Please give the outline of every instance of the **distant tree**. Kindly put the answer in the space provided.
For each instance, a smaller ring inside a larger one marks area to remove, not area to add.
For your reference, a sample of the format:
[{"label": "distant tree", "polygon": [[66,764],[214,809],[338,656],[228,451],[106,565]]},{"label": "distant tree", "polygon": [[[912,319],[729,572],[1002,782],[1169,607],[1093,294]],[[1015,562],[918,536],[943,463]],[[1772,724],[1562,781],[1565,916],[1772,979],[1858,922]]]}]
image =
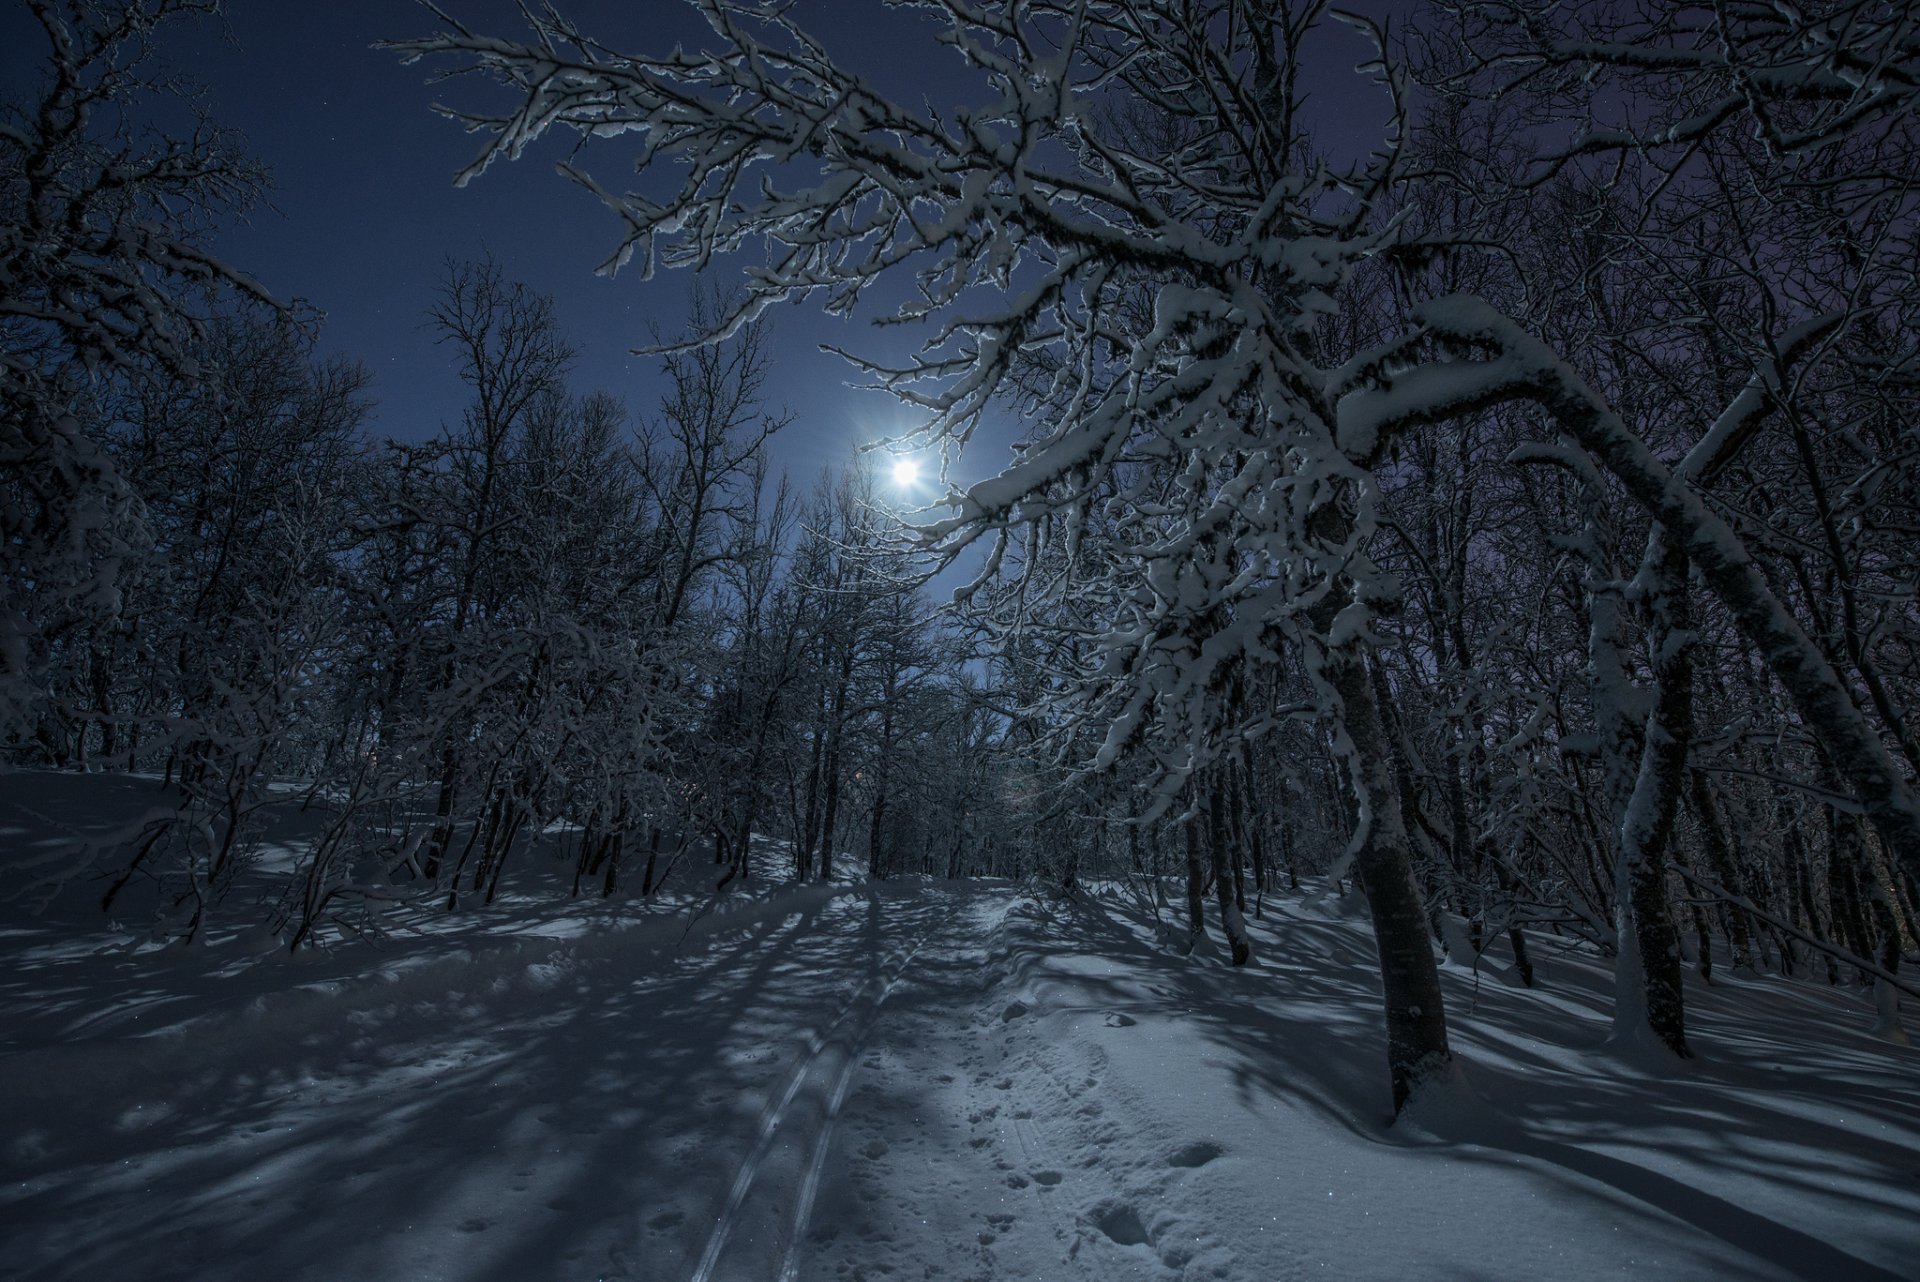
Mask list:
[{"label": "distant tree", "polygon": [[[171,820],[149,826],[127,871],[158,878],[172,914],[167,929],[191,941],[205,933],[214,909],[256,855],[271,784],[288,775],[326,768],[325,676],[346,642],[349,496],[361,473],[359,434],[367,411],[365,371],[344,362],[315,362],[307,336],[284,323],[231,320],[212,325],[194,345],[195,378],[150,385],[109,441],[118,472],[142,506],[152,543],[128,561],[120,608],[112,621],[61,639],[49,688],[86,713],[83,733],[96,732],[111,766],[160,768],[177,804]],[[66,676],[86,677],[69,692]],[[111,905],[124,876],[105,895]]]}]

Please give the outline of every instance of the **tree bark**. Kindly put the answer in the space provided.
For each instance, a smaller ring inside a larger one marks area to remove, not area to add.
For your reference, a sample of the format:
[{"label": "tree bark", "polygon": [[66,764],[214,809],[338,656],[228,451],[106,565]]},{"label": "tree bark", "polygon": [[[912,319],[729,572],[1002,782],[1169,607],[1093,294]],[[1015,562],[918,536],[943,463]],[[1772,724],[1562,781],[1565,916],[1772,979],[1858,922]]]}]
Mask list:
[{"label": "tree bark", "polygon": [[1237,854],[1232,847],[1226,783],[1223,766],[1216,768],[1208,814],[1209,841],[1217,904],[1221,917],[1223,933],[1229,944],[1231,962],[1235,967],[1246,965],[1251,959],[1251,946],[1235,890],[1235,875],[1229,861],[1237,862]]},{"label": "tree bark", "polygon": [[[1438,973],[1428,933],[1422,892],[1415,877],[1410,842],[1392,772],[1391,751],[1359,641],[1326,650],[1319,675],[1337,699],[1338,728],[1346,744],[1342,757],[1358,805],[1359,843],[1354,859],[1370,906],[1383,986],[1388,1043],[1387,1054],[1393,1109],[1397,1115],[1422,1080],[1451,1066],[1451,1058]],[[1325,637],[1343,601],[1336,595],[1317,609],[1316,632]]]},{"label": "tree bark", "polygon": [[1677,1057],[1692,1057],[1685,1038],[1682,966],[1678,935],[1668,909],[1666,855],[1685,773],[1692,718],[1691,620],[1686,597],[1685,556],[1657,524],[1650,534],[1646,562],[1652,621],[1647,635],[1654,671],[1653,703],[1644,730],[1639,771],[1619,824],[1616,905],[1619,963],[1616,967],[1615,1032],[1631,1035],[1639,1023]]}]

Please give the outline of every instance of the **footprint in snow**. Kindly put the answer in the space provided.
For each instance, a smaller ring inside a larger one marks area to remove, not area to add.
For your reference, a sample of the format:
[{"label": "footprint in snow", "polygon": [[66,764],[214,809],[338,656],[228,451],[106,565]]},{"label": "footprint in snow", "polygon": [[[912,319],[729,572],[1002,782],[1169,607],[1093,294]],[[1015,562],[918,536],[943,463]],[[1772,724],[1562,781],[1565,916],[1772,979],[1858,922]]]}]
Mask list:
[{"label": "footprint in snow", "polygon": [[1065,1176],[1059,1171],[1049,1169],[1035,1171],[1031,1173],[1033,1180],[1038,1184],[1045,1187],[1051,1187],[1060,1184]]},{"label": "footprint in snow", "polygon": [[1149,1234],[1137,1211],[1127,1203],[1110,1202],[1097,1205],[1088,1212],[1088,1218],[1097,1229],[1114,1243],[1123,1246],[1150,1244]]},{"label": "footprint in snow", "polygon": [[1133,1027],[1137,1021],[1123,1013],[1113,1012],[1107,1014],[1104,1022],[1106,1026],[1116,1028]]},{"label": "footprint in snow", "polygon": [[1223,1149],[1217,1144],[1207,1141],[1195,1141],[1176,1150],[1167,1157],[1167,1164],[1172,1167],[1181,1168],[1197,1168],[1203,1166],[1221,1156]]}]

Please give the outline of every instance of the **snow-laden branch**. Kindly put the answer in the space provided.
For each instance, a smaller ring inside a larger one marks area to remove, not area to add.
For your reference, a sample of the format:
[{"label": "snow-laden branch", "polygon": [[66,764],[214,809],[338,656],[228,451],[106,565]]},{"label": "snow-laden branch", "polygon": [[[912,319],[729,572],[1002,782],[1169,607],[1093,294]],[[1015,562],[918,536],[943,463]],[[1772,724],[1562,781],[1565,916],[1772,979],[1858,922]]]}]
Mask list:
[{"label": "snow-laden branch", "polygon": [[[1421,305],[1414,314],[1423,331],[1453,356],[1398,380],[1399,393],[1353,393],[1342,400],[1342,440],[1350,438],[1344,419],[1350,405],[1361,416],[1352,438],[1368,437],[1375,450],[1386,436],[1417,424],[1521,400],[1536,403],[1682,545],[1692,565],[1728,609],[1793,701],[1802,719],[1843,774],[1889,848],[1909,871],[1920,876],[1920,808],[1910,783],[1866,720],[1823,652],[1777,596],[1735,532],[1674,469],[1669,469],[1564,360],[1506,316],[1477,299],[1458,295]],[[1730,424],[1758,411],[1745,391],[1707,436],[1716,443],[1708,458],[1734,435]],[[1822,317],[1792,332],[1780,347],[1801,351],[1839,323]]]}]

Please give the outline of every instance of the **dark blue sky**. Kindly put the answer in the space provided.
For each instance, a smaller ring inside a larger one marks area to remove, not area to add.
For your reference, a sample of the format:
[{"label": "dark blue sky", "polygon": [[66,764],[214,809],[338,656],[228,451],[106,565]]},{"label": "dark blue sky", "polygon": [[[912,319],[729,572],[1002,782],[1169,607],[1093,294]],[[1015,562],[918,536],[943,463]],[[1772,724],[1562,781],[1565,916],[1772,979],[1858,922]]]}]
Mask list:
[{"label": "dark blue sky", "polygon": [[[299,297],[325,311],[324,347],[363,360],[376,376],[377,432],[406,437],[427,435],[458,412],[463,395],[447,356],[420,321],[447,259],[493,253],[509,275],[556,297],[562,327],[579,349],[576,386],[615,392],[638,414],[651,414],[659,394],[655,359],[631,355],[657,325],[670,332],[682,328],[692,277],[670,272],[643,283],[635,271],[610,279],[592,274],[616,240],[617,224],[596,202],[536,158],[496,169],[464,189],[453,188],[452,173],[473,156],[478,140],[431,110],[432,103],[469,87],[429,84],[431,70],[370,47],[377,40],[420,34],[436,26],[431,14],[407,0],[334,0],[313,4],[236,0],[230,7],[231,45],[206,30],[183,50],[182,61],[209,85],[219,118],[245,132],[253,149],[276,173],[272,206],[221,239],[221,251],[284,297]],[[797,415],[776,454],[804,485],[821,467],[843,464],[857,441],[899,426],[889,397],[847,389],[845,364],[816,350],[821,340],[852,341],[858,328],[796,306],[773,323],[777,356],[771,402]],[[679,0],[569,5],[568,13],[608,41],[651,49],[700,36],[703,27]],[[513,4],[462,0],[450,10],[481,30],[522,31]],[[597,162],[612,178],[611,154]]]},{"label": "dark blue sky", "polygon": [[[218,237],[218,252],[283,298],[303,300],[326,314],[321,347],[363,361],[375,376],[375,433],[418,439],[457,416],[464,397],[447,352],[421,323],[446,261],[493,253],[509,275],[556,297],[561,324],[579,350],[575,386],[619,394],[637,415],[651,415],[659,394],[654,360],[629,354],[649,338],[649,324],[677,331],[685,314],[691,277],[667,271],[644,283],[635,271],[611,280],[592,274],[618,236],[613,217],[539,158],[497,168],[464,189],[453,188],[451,175],[477,151],[477,141],[430,107],[466,87],[429,84],[430,67],[404,65],[374,42],[426,33],[438,23],[411,0],[230,0],[225,28],[204,22],[168,44],[173,62],[207,86],[216,118],[246,135],[251,149],[275,174],[270,206]],[[886,395],[849,389],[850,367],[817,349],[821,342],[895,355],[904,343],[890,336],[883,348],[864,323],[829,319],[809,304],[782,309],[773,320],[776,363],[769,401],[796,415],[775,456],[804,487],[822,467],[842,465],[857,442],[900,429],[907,421]],[[949,99],[974,96],[955,54],[932,43],[924,19],[889,11],[874,0],[799,0],[801,23],[891,93]],[[565,0],[563,12],[613,47],[657,51],[683,40],[697,46],[706,28],[681,0]],[[13,84],[45,50],[25,15],[12,8],[0,22],[0,70]],[[479,30],[505,34],[524,29],[511,0],[444,0],[449,11]],[[1350,76],[1365,47],[1356,38],[1329,37],[1326,48],[1352,52],[1322,69],[1330,92],[1378,102]],[[603,147],[593,165],[604,180],[619,180],[613,149]],[[997,460],[975,456],[964,470],[969,477],[994,470]],[[1335,100],[1327,116],[1350,128],[1353,114]]]}]

